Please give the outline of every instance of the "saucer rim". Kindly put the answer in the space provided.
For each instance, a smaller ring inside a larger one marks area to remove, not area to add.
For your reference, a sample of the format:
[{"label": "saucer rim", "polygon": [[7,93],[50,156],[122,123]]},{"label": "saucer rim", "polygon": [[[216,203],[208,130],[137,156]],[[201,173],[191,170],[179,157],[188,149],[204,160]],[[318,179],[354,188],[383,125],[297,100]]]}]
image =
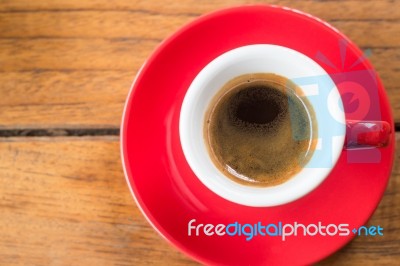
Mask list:
[{"label": "saucer rim", "polygon": [[[135,85],[149,66],[152,61],[157,58],[165,46],[171,43],[185,31],[202,22],[216,16],[220,16],[226,13],[240,11],[240,9],[249,7],[256,8],[276,8],[294,12],[307,16],[316,21],[333,30],[348,42],[351,47],[359,51],[359,48],[349,39],[339,31],[328,23],[318,18],[299,10],[281,6],[273,5],[244,5],[221,9],[213,12],[202,15],[181,27],[181,28],[165,39],[155,48],[147,60],[143,64],[137,73],[128,93],[124,106],[123,114],[121,119],[120,142],[120,150],[123,170],[127,184],[136,204],[145,218],[157,233],[171,245],[193,260],[203,263],[210,264],[215,264],[215,262],[197,254],[183,244],[173,238],[169,239],[167,233],[158,229],[162,228],[156,220],[152,216],[143,201],[135,195],[134,184],[131,183],[129,174],[126,168],[127,161],[126,157],[128,152],[126,148],[126,128],[128,108],[130,107],[132,96],[135,92]],[[317,262],[336,252],[344,246],[349,243],[354,236],[350,234],[343,243],[335,249],[320,255],[313,263]],[[392,148],[389,165],[390,173],[393,168],[394,158],[395,134],[393,134],[391,142]],[[376,204],[373,208],[366,221],[368,221],[374,213],[381,200],[390,178],[390,175],[386,180],[385,188],[382,192]],[[384,97],[383,101],[386,103],[386,106],[380,108],[385,108],[390,105],[385,92],[379,97]],[[383,88],[381,81],[377,73],[378,87]],[[392,110],[390,110],[390,117],[393,122],[393,117]],[[370,61],[365,61],[367,65],[371,66]]]}]

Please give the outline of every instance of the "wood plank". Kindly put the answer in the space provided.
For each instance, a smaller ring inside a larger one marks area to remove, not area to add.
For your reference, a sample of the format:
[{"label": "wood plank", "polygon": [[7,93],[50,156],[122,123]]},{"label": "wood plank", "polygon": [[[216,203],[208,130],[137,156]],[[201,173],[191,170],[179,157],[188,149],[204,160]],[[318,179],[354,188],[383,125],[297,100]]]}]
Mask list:
[{"label": "wood plank", "polygon": [[[195,14],[182,14],[176,15],[172,14],[144,13],[137,11],[62,11],[58,12],[46,11],[33,11],[26,12],[0,13],[0,38],[37,38],[42,37],[51,38],[115,38],[154,39],[161,40],[168,36],[183,25],[199,16]],[[349,21],[339,20],[333,20],[331,24],[347,35],[351,39],[360,46],[375,47],[400,47],[400,23],[386,20]]]},{"label": "wood plank", "polygon": [[118,128],[120,123],[125,100],[136,71],[28,71],[26,72],[5,72],[0,74],[0,128],[74,128],[105,127]]},{"label": "wood plank", "polygon": [[173,15],[145,13],[130,11],[69,11],[63,12],[39,11],[37,12],[24,12],[0,13],[0,38],[33,38],[42,37],[73,38],[112,38],[155,39],[160,40],[171,34],[186,23],[196,17],[195,15]]},{"label": "wood plank", "polygon": [[36,138],[25,138],[12,143],[10,139],[0,141],[0,209],[1,213],[0,224],[0,265],[141,265],[145,261],[160,266],[166,261],[175,265],[190,265],[189,260],[173,249],[154,232],[145,220],[135,205],[124,178],[119,157],[119,143],[117,138],[107,138],[100,140],[84,138]]},{"label": "wood plank", "polygon": [[[0,7],[0,11],[21,11],[44,10],[50,10],[54,11],[65,10],[126,10],[162,14],[201,14],[221,8],[246,4],[266,3],[264,0],[207,0],[203,1],[191,0],[176,1],[172,0],[165,0],[162,5],[155,1],[127,0],[115,0],[111,1],[95,0],[90,1],[70,0],[60,0],[56,1],[48,0],[37,1],[25,0],[3,0]],[[364,1],[356,0],[342,1],[338,0],[328,1],[322,1],[306,0],[302,1],[284,0],[272,0],[267,2],[273,4],[287,6],[301,10],[324,19],[352,19],[357,20],[364,19],[391,20],[400,18],[399,12],[400,6],[400,1],[384,0]]]},{"label": "wood plank", "polygon": [[88,70],[134,70],[139,68],[155,47],[159,44],[160,40],[118,39],[55,39],[40,38],[36,39],[0,39],[0,71],[43,70]]},{"label": "wood plank", "polygon": [[[118,138],[114,137],[90,138],[71,138],[60,137],[58,138],[0,138],[0,228],[0,256],[2,264],[7,265],[156,265],[197,265],[168,245],[148,224],[133,201],[126,184],[121,167]],[[387,265],[400,260],[399,222],[400,216],[400,153],[397,153],[396,164],[385,195],[377,210],[367,225],[381,225],[385,230],[385,238],[357,238],[336,254],[321,263],[324,265],[350,265],[362,263],[369,265]],[[397,142],[400,146],[400,133]]]}]

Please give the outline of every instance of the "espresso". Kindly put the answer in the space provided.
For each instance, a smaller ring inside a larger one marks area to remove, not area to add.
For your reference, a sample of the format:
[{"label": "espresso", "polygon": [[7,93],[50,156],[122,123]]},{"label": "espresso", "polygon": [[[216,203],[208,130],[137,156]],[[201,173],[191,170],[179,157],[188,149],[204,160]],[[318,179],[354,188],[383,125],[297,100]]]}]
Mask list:
[{"label": "espresso", "polygon": [[237,77],[225,84],[211,102],[205,117],[204,136],[213,162],[224,175],[239,183],[255,186],[272,186],[280,184],[286,181],[301,170],[311,157],[316,145],[317,126],[316,125],[315,114],[311,105],[303,95],[301,89],[284,77],[267,73],[254,73]]}]

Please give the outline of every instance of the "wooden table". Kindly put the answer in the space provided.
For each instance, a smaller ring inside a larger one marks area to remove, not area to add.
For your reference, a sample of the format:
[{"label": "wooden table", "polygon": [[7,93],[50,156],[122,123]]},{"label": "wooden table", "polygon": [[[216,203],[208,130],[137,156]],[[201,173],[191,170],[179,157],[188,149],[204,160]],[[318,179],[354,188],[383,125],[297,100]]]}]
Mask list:
[{"label": "wooden table", "polygon": [[[135,204],[126,185],[121,166],[118,133],[124,101],[132,81],[140,66],[160,41],[186,23],[200,15],[218,8],[259,1],[222,0],[212,1],[164,1],[118,0],[112,1],[54,0],[0,0],[0,240],[0,265],[197,265],[167,244],[147,223]],[[297,8],[326,20],[343,32],[362,48],[371,50],[370,59],[383,80],[392,105],[397,126],[400,130],[400,1],[288,1],[270,1],[270,2]],[[341,250],[320,264],[325,265],[390,265],[400,261],[400,159],[399,154],[384,198],[368,224],[385,227],[385,236],[378,238],[357,238]],[[400,145],[399,133],[396,144]]]}]

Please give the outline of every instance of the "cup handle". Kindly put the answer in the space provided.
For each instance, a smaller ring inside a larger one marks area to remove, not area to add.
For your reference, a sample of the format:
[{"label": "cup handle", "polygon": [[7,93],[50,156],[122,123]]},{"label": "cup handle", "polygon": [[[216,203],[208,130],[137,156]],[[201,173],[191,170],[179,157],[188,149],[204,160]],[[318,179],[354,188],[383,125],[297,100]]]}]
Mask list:
[{"label": "cup handle", "polygon": [[350,121],[352,120],[346,122],[346,132],[345,149],[349,149],[367,147],[383,147],[387,146],[390,140],[390,136],[392,132],[391,127],[389,123],[385,121]]}]

